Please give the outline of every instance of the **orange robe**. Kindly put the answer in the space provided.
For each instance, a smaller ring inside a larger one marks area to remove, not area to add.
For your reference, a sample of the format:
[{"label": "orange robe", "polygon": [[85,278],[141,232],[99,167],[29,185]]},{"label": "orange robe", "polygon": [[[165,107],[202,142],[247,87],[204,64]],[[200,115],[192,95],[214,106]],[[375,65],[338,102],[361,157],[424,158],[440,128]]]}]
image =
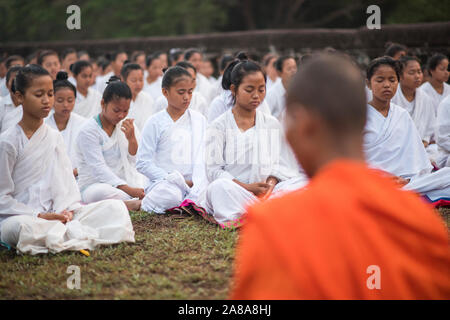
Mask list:
[{"label": "orange robe", "polygon": [[450,249],[447,230],[443,221],[429,205],[412,192],[400,190],[395,183],[380,172],[370,169],[362,162],[339,160],[326,166],[312,179],[307,187],[278,198],[254,205],[248,210],[247,221],[242,230],[237,251],[231,299],[450,299]]}]

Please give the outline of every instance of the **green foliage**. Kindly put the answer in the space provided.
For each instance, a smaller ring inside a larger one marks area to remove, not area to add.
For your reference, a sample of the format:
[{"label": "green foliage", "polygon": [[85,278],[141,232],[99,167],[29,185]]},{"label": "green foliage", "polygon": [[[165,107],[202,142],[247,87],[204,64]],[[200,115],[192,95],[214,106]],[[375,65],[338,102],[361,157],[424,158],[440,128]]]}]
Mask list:
[{"label": "green foliage", "polygon": [[[382,23],[407,23],[441,21],[450,21],[450,9],[449,0],[316,0],[164,0],[31,0],[0,0],[0,41],[28,41],[96,39],[178,35],[239,30],[277,28],[311,28],[316,27],[339,28],[353,28],[363,26],[368,16],[366,10],[369,5],[374,4],[380,6]],[[72,4],[77,4],[81,9],[81,30],[67,30],[66,21],[69,16],[65,9]]]}]

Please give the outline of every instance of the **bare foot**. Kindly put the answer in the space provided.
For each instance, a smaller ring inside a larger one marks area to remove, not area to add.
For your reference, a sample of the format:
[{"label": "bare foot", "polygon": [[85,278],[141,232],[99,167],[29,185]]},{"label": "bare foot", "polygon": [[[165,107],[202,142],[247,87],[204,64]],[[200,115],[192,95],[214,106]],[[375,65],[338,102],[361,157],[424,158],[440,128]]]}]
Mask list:
[{"label": "bare foot", "polygon": [[141,200],[126,200],[128,201],[124,201],[124,202],[126,206],[129,211],[139,211],[141,207]]}]

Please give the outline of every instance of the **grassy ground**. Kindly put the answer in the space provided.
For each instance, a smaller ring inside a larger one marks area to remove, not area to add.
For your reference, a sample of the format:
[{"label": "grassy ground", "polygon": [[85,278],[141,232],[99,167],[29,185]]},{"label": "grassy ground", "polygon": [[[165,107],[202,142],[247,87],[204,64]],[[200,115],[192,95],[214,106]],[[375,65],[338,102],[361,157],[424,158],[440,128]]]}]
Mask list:
[{"label": "grassy ground", "polygon": [[[141,212],[131,213],[135,233],[136,243],[103,247],[91,252],[90,257],[86,257],[77,252],[66,252],[55,255],[17,256],[15,252],[1,250],[0,255],[0,299],[174,299],[223,299],[227,297],[232,270],[232,261],[237,232],[223,230],[219,227],[211,224],[198,217],[190,217],[183,219],[177,219],[173,216],[162,216]],[[67,288],[67,279],[71,274],[65,273],[70,265],[80,266],[81,282],[81,290]]]},{"label": "grassy ground", "polygon": [[[77,252],[68,252],[55,255],[18,256],[12,251],[0,250],[0,299],[217,299],[227,299],[231,280],[234,251],[238,233],[234,231],[226,231],[197,217],[178,219],[174,216],[161,216],[139,212],[131,213],[136,235],[136,243],[104,247],[92,252],[90,257],[86,257]],[[79,266],[81,275],[81,289],[67,289],[67,268],[71,265]],[[450,229],[450,209],[442,209],[440,212]]]}]

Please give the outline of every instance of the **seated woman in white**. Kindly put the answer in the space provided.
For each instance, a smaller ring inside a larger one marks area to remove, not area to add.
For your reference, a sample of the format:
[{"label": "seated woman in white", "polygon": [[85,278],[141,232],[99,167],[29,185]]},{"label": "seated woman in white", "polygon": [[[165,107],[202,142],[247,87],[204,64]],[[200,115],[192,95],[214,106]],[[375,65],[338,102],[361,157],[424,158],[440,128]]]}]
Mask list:
[{"label": "seated woman in white", "polygon": [[101,110],[101,100],[102,96],[97,90],[91,87],[93,75],[93,69],[92,64],[88,61],[84,60],[80,60],[71,65],[71,70],[73,74],[76,81],[76,85],[77,93],[76,97],[75,106],[73,112],[81,116],[86,118],[90,118],[98,114]]},{"label": "seated woman in white", "polygon": [[260,66],[250,61],[244,61],[239,63],[234,67],[231,88],[235,101],[234,107],[223,114],[212,123],[208,129],[206,146],[207,176],[210,183],[198,204],[212,214],[217,222],[224,223],[237,219],[245,212],[245,207],[255,201],[279,195],[283,192],[294,190],[303,186],[307,183],[306,177],[301,177],[298,167],[289,165],[286,158],[287,146],[285,142],[283,129],[277,119],[264,113],[257,109],[265,95],[265,77]]},{"label": "seated woman in white", "polygon": [[147,93],[142,90],[144,85],[144,76],[142,68],[138,64],[132,63],[127,63],[122,67],[121,74],[122,79],[129,87],[132,93],[132,98],[129,112],[127,118],[134,120],[134,124],[141,133],[144,126],[149,117],[155,113],[154,102],[153,98]]},{"label": "seated woman in white", "polygon": [[[192,64],[187,62],[183,61],[176,64],[176,65],[184,68],[190,73],[193,80],[194,92],[193,90],[192,96],[189,107],[190,110],[195,110],[202,114],[202,115],[206,117],[208,106],[206,100],[199,91],[196,91],[196,77],[197,73],[195,69]],[[160,111],[166,108],[168,104],[167,99],[164,95],[159,97],[156,103],[156,111]]]},{"label": "seated woman in white", "polygon": [[146,195],[142,202],[142,210],[158,213],[163,213],[167,210],[180,205],[183,200],[189,199],[195,202],[198,196],[206,187],[206,182],[204,158],[204,134],[206,130],[206,119],[198,112],[188,108],[194,87],[193,79],[187,70],[179,66],[169,68],[164,74],[162,82],[162,91],[168,102],[167,107],[151,117],[147,122],[143,131],[137,156],[136,169],[148,178],[149,183],[146,189]]},{"label": "seated woman in white", "polygon": [[364,135],[364,149],[367,161],[372,166],[392,174],[395,178],[406,189],[415,191],[425,196],[432,202],[438,204],[444,199],[450,200],[450,168],[441,169],[435,172],[426,152],[420,136],[408,112],[390,101],[397,89],[399,76],[398,64],[391,57],[382,57],[372,61],[368,68],[367,75],[367,83],[373,94],[373,99],[369,101],[367,119]]},{"label": "seated woman in white", "polygon": [[[141,199],[144,197],[143,178],[135,169],[135,157],[138,147],[135,128],[131,119],[124,120],[128,113],[132,95],[128,86],[113,75],[104,92],[102,102],[102,112],[93,118],[87,120],[79,132],[76,143],[76,150],[78,162],[78,180],[83,202],[88,203],[109,199],[129,200],[135,198]],[[134,202],[140,204],[140,200]]]},{"label": "seated woman in white", "polygon": [[428,82],[426,82],[420,87],[433,99],[433,104],[435,115],[437,115],[437,109],[441,101],[450,94],[450,86],[446,83],[449,78],[449,70],[448,72],[449,60],[445,55],[441,54],[435,54],[428,60],[427,65],[428,70],[431,76]]},{"label": "seated woman in white", "polygon": [[[199,72],[196,76],[196,91],[200,92],[205,99],[208,105],[209,105],[214,97],[214,88],[206,77]],[[202,65],[203,61],[203,55],[200,50],[193,48],[189,48],[191,49],[186,50],[184,54],[184,61],[188,62],[194,66],[197,71],[199,71]]]},{"label": "seated woman in white", "polygon": [[438,145],[438,149],[437,166],[441,168],[446,167],[450,167],[450,96],[447,96],[440,104],[438,107],[437,119],[436,128],[436,144]]},{"label": "seated woman in white", "polygon": [[391,101],[395,104],[405,109],[410,115],[421,137],[423,143],[430,157],[430,160],[434,162],[437,154],[437,146],[434,140],[435,118],[433,102],[431,98],[419,87],[422,82],[423,76],[419,60],[416,57],[404,56],[399,60],[401,65],[400,76],[400,82],[395,95]]},{"label": "seated woman in white", "polygon": [[78,177],[77,163],[75,149],[75,144],[77,136],[82,126],[86,119],[72,112],[75,103],[76,93],[76,88],[72,83],[68,81],[68,74],[63,71],[58,72],[56,80],[54,82],[54,101],[53,112],[45,119],[45,123],[54,129],[58,130],[62,134],[67,152],[72,165],[74,177]]},{"label": "seated woman in white", "polygon": [[17,73],[22,67],[18,66],[12,66],[8,71],[6,75],[6,85],[8,89],[8,94],[4,97],[0,103],[0,134],[16,124],[21,120],[23,113],[21,104],[17,100],[15,96],[15,91],[14,80]]},{"label": "seated woman in white", "polygon": [[161,89],[161,85],[163,70],[162,63],[158,56],[154,54],[147,57],[146,61],[147,71],[147,77],[145,78],[143,90],[150,95],[155,102],[162,94]]},{"label": "seated woman in white", "polygon": [[292,77],[296,74],[297,70],[297,66],[296,62],[294,58],[290,56],[282,56],[276,60],[275,67],[281,80],[273,85],[270,90],[267,91],[267,95],[265,100],[269,106],[272,115],[280,121],[282,121],[286,106],[286,91],[291,81]]},{"label": "seated woman in white", "polygon": [[[234,106],[234,102],[232,92],[230,91],[231,81],[231,74],[234,68],[239,62],[249,60],[245,54],[241,53],[238,58],[228,64],[226,68],[222,77],[222,88],[223,90],[220,95],[214,98],[211,103],[209,108],[207,117],[208,123],[211,123],[221,115],[232,108]],[[271,111],[268,104],[267,104],[266,100],[263,100],[260,105],[258,110],[270,115]]]},{"label": "seated woman in white", "polygon": [[23,117],[19,123],[10,128],[0,136],[0,240],[16,248],[19,252],[34,254],[50,252],[54,253],[66,250],[94,249],[97,245],[124,242],[134,242],[134,232],[127,208],[122,201],[108,200],[85,206],[80,205],[80,194],[71,169],[70,161],[66,153],[62,136],[59,132],[47,126],[43,120],[49,114],[54,100],[52,78],[46,70],[37,65],[31,65],[22,69],[17,75],[16,88],[16,95],[23,107]]}]

